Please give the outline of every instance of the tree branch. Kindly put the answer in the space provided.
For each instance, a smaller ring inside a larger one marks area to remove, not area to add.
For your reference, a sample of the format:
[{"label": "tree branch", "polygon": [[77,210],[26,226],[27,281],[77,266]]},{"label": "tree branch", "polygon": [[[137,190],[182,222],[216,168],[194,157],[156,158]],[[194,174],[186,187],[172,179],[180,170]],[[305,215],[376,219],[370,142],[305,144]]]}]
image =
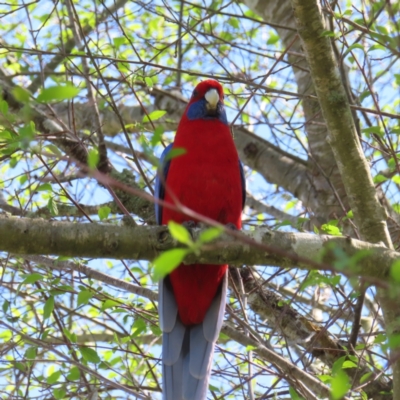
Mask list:
[{"label": "tree branch", "polygon": [[[201,263],[241,265],[276,265],[288,268],[294,267],[335,271],[350,276],[361,275],[375,284],[387,286],[383,282],[389,280],[388,274],[393,261],[399,258],[400,254],[381,245],[372,244],[345,237],[273,231],[263,228],[258,228],[252,231],[242,233],[236,232],[222,235],[215,243],[204,245],[203,250],[199,256],[191,254],[185,259],[187,263]],[[18,254],[38,255],[49,254],[79,257],[148,260],[152,260],[165,250],[175,248],[178,244],[169,234],[166,226],[141,226],[131,227],[97,223],[83,224],[35,219],[0,216],[0,250]],[[352,258],[361,250],[369,252],[362,261],[362,267],[353,263]],[[347,255],[347,264],[343,265],[343,260],[337,260],[335,250],[339,249]],[[190,230],[194,240],[198,239],[202,229],[197,228]]]}]

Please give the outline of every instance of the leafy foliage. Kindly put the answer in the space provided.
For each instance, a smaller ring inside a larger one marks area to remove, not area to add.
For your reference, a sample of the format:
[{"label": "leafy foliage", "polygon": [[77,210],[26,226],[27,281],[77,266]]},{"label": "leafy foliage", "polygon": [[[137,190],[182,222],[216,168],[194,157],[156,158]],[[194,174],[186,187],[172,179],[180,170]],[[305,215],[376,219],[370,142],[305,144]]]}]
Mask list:
[{"label": "leafy foliage", "polygon": [[[314,93],[306,59],[299,41],[290,44],[296,32],[289,1],[240,2],[207,1],[203,2],[77,1],[10,3],[1,4],[0,107],[0,211],[25,218],[100,224],[107,233],[108,224],[154,225],[153,205],[134,193],[151,193],[161,151],[171,140],[194,85],[202,78],[216,78],[224,84],[227,115],[245,167],[249,196],[243,219],[244,230],[265,228],[308,233],[311,247],[317,234],[356,237],[358,232],[327,136],[326,125]],[[69,399],[86,398],[160,398],[161,372],[159,364],[161,336],[154,297],[141,289],[157,290],[157,280],[169,273],[190,254],[197,254],[222,234],[221,228],[207,227],[195,241],[185,227],[171,222],[168,229],[180,247],[163,253],[150,265],[135,254],[128,260],[94,260],[48,256],[39,257],[0,253],[1,276],[0,363],[0,397],[5,398]],[[240,270],[242,279],[235,280],[233,271],[226,317],[230,327],[271,350],[311,376],[317,375],[332,398],[382,398],[391,388],[390,349],[399,349],[399,336],[389,332],[376,302],[376,288],[369,289],[354,350],[348,343],[354,320],[354,305],[364,284],[362,261],[372,253],[362,251],[351,257],[336,247],[325,248],[320,260],[333,253],[333,272],[247,265]],[[360,143],[369,162],[377,193],[389,216],[387,221],[395,248],[399,246],[400,198],[399,138],[400,86],[398,2],[376,1],[355,2],[343,1],[322,4],[328,24],[321,36],[330,38],[358,128]],[[307,387],[296,376],[282,370],[279,362],[268,360],[257,349],[221,333],[208,398],[227,399],[289,397],[297,400],[320,396],[321,386]],[[395,297],[399,295],[400,267],[396,261],[390,270],[391,282],[383,287]],[[186,149],[174,149],[171,158],[184,154]],[[77,232],[76,241],[91,244]],[[107,243],[110,253],[115,244]]]}]

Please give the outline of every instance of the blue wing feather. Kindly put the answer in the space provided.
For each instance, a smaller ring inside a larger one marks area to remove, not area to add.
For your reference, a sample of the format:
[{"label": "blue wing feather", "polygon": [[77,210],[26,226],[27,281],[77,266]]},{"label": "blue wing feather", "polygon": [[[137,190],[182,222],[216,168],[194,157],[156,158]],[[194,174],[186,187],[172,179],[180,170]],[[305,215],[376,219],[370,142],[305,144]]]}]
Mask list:
[{"label": "blue wing feather", "polygon": [[246,199],[246,181],[244,172],[243,165],[239,159],[239,166],[241,182],[242,190],[242,210],[243,210],[245,205]]},{"label": "blue wing feather", "polygon": [[[166,159],[174,144],[172,143],[166,147],[161,155],[159,169],[156,177],[155,186],[155,195],[156,199],[164,200],[165,194],[165,187],[163,183],[167,178],[168,171],[170,166],[170,160],[166,161]],[[158,225],[162,225],[162,213],[163,209],[162,206],[156,203],[155,206],[156,221]]]}]

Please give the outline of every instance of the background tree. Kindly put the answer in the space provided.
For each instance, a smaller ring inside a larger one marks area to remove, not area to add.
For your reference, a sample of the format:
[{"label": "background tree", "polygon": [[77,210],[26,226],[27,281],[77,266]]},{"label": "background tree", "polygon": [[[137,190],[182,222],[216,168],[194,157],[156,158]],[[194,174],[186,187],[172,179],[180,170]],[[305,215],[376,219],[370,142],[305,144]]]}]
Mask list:
[{"label": "background tree", "polygon": [[[43,1],[28,3],[9,2],[1,4],[0,123],[0,234],[2,318],[0,322],[0,392],[4,399],[33,398],[160,398],[160,332],[157,319],[157,285],[151,261],[163,251],[181,247],[157,259],[157,272],[186,254],[186,261],[227,261],[232,265],[226,321],[217,348],[208,398],[286,399],[347,398],[396,399],[400,397],[399,256],[399,163],[397,154],[400,111],[400,39],[399,4],[387,0],[358,2],[301,0],[225,2]],[[225,85],[228,116],[247,176],[248,198],[243,218],[245,235],[228,233],[209,243],[216,230],[195,229],[191,237],[181,230],[154,226],[152,195],[158,155],[171,140],[192,88],[204,77],[216,78]]]}]

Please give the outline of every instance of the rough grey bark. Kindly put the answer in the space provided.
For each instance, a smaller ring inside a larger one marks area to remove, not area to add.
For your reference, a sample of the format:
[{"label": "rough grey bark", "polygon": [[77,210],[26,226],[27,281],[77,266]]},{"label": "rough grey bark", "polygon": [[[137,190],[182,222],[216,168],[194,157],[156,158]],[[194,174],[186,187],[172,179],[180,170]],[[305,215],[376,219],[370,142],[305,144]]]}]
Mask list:
[{"label": "rough grey bark", "polygon": [[[332,150],[327,141],[327,130],[320,106],[318,102],[309,97],[305,97],[302,101],[303,110],[306,123],[305,128],[307,132],[310,156],[308,161],[312,167],[308,178],[314,190],[310,193],[308,202],[312,211],[320,224],[324,223],[329,220],[343,215],[343,211],[332,189],[333,187],[346,208],[347,206],[346,194]],[[290,0],[275,1],[271,0],[242,0],[247,6],[267,22],[273,22],[282,26],[275,28],[282,42],[286,47],[292,42],[297,29]],[[297,86],[297,92],[301,95],[316,95],[306,58],[302,56],[303,50],[300,41],[296,41],[291,47],[291,51],[288,56],[292,67]]]},{"label": "rough grey bark", "polygon": [[[329,132],[329,140],[342,177],[345,188],[348,195],[350,205],[354,213],[354,219],[362,238],[372,243],[382,242],[390,249],[392,245],[386,223],[387,214],[380,203],[373,183],[368,164],[364,156],[359,140],[345,91],[334,56],[329,39],[321,35],[325,29],[323,18],[316,0],[292,0],[293,7],[298,29],[307,57],[316,90],[322,110]],[[398,303],[390,292],[379,290],[378,294],[385,317],[386,329],[389,335],[400,333]],[[393,398],[398,399],[400,395],[400,363],[397,350],[392,350],[393,361]]]},{"label": "rough grey bark", "polygon": [[329,39],[321,35],[326,29],[316,1],[292,0],[298,29],[308,61],[317,95],[321,106],[322,112],[328,128],[328,140],[332,148],[349,199],[349,203],[354,213],[355,222],[363,238],[373,243],[384,242],[388,247],[392,246],[386,223],[386,214],[378,199],[369,168],[361,147],[346,94]]}]

